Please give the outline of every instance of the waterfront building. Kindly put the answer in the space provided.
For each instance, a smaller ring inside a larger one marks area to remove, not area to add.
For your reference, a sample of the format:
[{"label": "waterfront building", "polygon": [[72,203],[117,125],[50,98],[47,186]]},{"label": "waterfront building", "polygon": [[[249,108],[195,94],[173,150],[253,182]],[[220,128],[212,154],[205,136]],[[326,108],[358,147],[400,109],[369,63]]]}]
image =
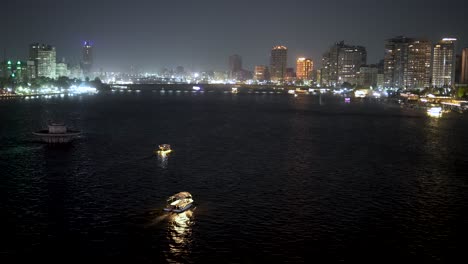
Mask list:
[{"label": "waterfront building", "polygon": [[456,57],[455,52],[455,48],[456,38],[445,38],[440,41],[434,46],[433,58],[432,81],[432,86],[436,88],[452,87],[455,83],[455,61]]},{"label": "waterfront building", "polygon": [[462,51],[461,60],[461,74],[460,83],[463,84],[468,84],[468,48],[464,48]]},{"label": "waterfront building", "polygon": [[357,84],[363,87],[367,88],[371,87],[375,88],[377,87],[377,83],[378,69],[377,65],[365,65],[361,66],[359,71],[358,74],[358,82]]},{"label": "waterfront building", "polygon": [[323,56],[322,61],[321,78],[322,76],[322,85],[331,87],[338,86],[346,82],[353,84],[358,83],[358,73],[361,66],[367,64],[367,52],[365,47],[361,46],[346,45],[343,41],[335,43]]},{"label": "waterfront building", "polygon": [[93,47],[90,41],[85,41],[82,48],[82,58],[81,67],[83,71],[83,73],[87,78],[91,73],[93,65]]},{"label": "waterfront building", "polygon": [[285,81],[289,82],[293,82],[296,78],[296,74],[294,70],[294,68],[286,68]]},{"label": "waterfront building", "polygon": [[312,76],[311,76],[313,69],[313,62],[311,59],[307,58],[298,58],[296,62],[296,76],[297,80],[310,80]]},{"label": "waterfront building", "polygon": [[239,75],[242,70],[242,58],[240,55],[236,54],[229,56],[229,77],[232,79],[238,79]]},{"label": "waterfront building", "polygon": [[223,82],[228,79],[228,73],[227,73],[224,71],[215,71],[213,74],[213,79],[217,81],[223,81]]},{"label": "waterfront building", "polygon": [[59,62],[61,63],[57,63],[56,68],[56,74],[57,78],[60,77],[69,77],[70,73],[70,72],[66,63],[64,62]]},{"label": "waterfront building", "polygon": [[271,50],[270,63],[270,74],[271,80],[276,82],[280,82],[284,81],[286,75],[287,61],[287,51],[288,51],[287,47],[283,46],[276,46]]},{"label": "waterfront building", "polygon": [[28,78],[29,80],[33,80],[33,79],[37,78],[36,65],[34,60],[29,60],[25,63],[27,64],[27,68]]},{"label": "waterfront building", "polygon": [[19,83],[28,81],[29,80],[28,76],[28,72],[27,63],[25,62],[19,61],[7,60],[0,63],[0,78],[12,79],[15,83]]},{"label": "waterfront building", "polygon": [[83,80],[84,77],[82,68],[78,65],[74,65],[69,68],[69,77],[72,78],[76,79]]},{"label": "waterfront building", "polygon": [[57,78],[56,77],[56,50],[54,46],[36,43],[30,45],[29,50],[29,60],[34,62],[34,74],[29,76],[41,77],[45,77],[53,79]]},{"label": "waterfront building", "polygon": [[10,60],[5,60],[0,63],[0,78],[6,78],[4,79],[10,78],[10,77],[12,73],[12,61]]},{"label": "waterfront building", "polygon": [[269,79],[268,74],[268,67],[264,65],[257,65],[256,67],[255,65],[254,76],[254,80],[261,82],[270,80]]},{"label": "waterfront building", "polygon": [[420,89],[430,87],[431,71],[431,43],[426,40],[421,40],[399,36],[394,38],[387,40],[385,46],[384,71],[384,86],[387,88],[399,88]]},{"label": "waterfront building", "polygon": [[377,76],[377,84],[376,84],[378,89],[383,89],[384,87],[385,82],[384,81],[384,74],[382,73],[378,73]]}]

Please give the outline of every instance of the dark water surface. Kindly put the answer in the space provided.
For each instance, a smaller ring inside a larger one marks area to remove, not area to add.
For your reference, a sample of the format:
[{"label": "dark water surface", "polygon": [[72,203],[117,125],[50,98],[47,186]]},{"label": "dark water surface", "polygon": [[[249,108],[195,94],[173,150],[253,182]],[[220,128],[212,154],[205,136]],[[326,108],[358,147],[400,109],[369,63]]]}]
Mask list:
[{"label": "dark water surface", "polygon": [[[340,98],[309,96],[290,97],[285,95],[177,94],[142,93],[119,95],[101,95],[66,98],[0,101],[0,262],[12,263],[30,259],[64,263],[104,262],[153,263],[175,262],[202,263],[214,262],[221,263],[308,262],[370,260],[376,262],[411,260],[450,262],[459,257],[466,258],[467,243],[468,177],[468,115],[446,114],[440,119],[429,118],[425,114],[373,102],[354,102],[345,105]],[[70,126],[85,133],[69,147],[52,147],[37,142],[30,132],[43,128],[49,119],[63,119]],[[195,209],[179,215],[168,215],[161,212],[167,197],[179,191],[190,191],[196,202]],[[170,143],[175,151],[166,157],[159,157],[152,152],[161,143]]]}]

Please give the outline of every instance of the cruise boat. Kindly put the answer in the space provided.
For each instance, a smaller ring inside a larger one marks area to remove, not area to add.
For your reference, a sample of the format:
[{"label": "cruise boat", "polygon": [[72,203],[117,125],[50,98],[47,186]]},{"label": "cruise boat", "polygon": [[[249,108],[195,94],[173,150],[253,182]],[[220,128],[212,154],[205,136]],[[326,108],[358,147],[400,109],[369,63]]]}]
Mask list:
[{"label": "cruise boat", "polygon": [[170,153],[172,150],[170,145],[168,144],[161,144],[163,145],[159,145],[158,148],[158,152],[168,154],[166,153]]},{"label": "cruise boat", "polygon": [[166,208],[165,206],[164,211],[171,212],[180,213],[185,211],[192,207],[193,203],[194,202],[190,193],[186,192],[180,192],[168,198]]}]

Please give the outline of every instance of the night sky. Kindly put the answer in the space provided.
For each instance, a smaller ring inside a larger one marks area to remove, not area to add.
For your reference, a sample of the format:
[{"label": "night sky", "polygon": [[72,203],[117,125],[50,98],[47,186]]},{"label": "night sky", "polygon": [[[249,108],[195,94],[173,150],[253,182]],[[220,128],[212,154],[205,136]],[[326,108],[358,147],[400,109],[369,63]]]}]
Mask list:
[{"label": "night sky", "polygon": [[455,37],[459,39],[458,48],[468,47],[468,24],[467,3],[462,0],[397,0],[387,1],[363,0],[359,1],[317,0],[270,0],[266,1],[244,0],[180,0],[176,1],[140,0],[127,1],[121,0],[30,0],[14,1],[2,1],[1,6],[3,25],[0,37],[0,49],[6,51],[8,57],[23,59],[27,57],[29,44],[35,42],[51,44],[57,47],[57,59],[64,57],[71,63],[79,62],[82,41],[90,39],[95,45],[95,64],[107,71],[128,69],[131,64],[145,70],[158,70],[164,67],[171,68],[181,65],[190,70],[227,70],[228,55],[237,53],[243,57],[244,68],[252,70],[254,65],[268,64],[270,47],[280,44],[289,47],[289,66],[293,66],[296,56],[311,57],[317,64],[328,47],[336,41],[343,40],[347,43],[366,46],[368,51],[368,63],[375,63],[384,57],[384,40],[399,35],[427,38],[434,42],[443,37]]}]

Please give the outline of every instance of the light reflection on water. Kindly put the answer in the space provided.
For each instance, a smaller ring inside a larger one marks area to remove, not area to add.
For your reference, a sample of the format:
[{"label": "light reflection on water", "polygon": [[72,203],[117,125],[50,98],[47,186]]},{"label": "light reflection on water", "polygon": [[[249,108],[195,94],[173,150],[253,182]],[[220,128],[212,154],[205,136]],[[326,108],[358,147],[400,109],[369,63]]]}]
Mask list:
[{"label": "light reflection on water", "polygon": [[169,250],[166,255],[166,259],[170,262],[177,262],[181,259],[185,259],[189,256],[191,252],[192,234],[192,228],[194,224],[194,212],[190,209],[186,211],[178,214],[176,213],[171,213],[168,218],[168,223],[167,238]]},{"label": "light reflection on water", "polygon": [[168,162],[169,154],[164,152],[158,152],[157,155],[158,160],[158,164],[161,168],[166,169],[168,165]]}]

